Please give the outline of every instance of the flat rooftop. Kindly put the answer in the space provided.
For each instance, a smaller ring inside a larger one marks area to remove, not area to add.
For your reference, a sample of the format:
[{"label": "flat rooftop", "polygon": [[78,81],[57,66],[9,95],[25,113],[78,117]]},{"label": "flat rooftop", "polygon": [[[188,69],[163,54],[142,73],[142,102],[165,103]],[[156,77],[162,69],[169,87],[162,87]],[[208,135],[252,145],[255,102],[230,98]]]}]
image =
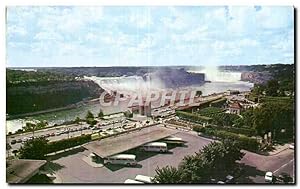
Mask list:
[{"label": "flat rooftop", "polygon": [[28,180],[34,175],[36,174],[40,167],[42,167],[48,161],[44,160],[31,160],[19,159],[17,160],[13,160],[7,161],[6,170],[6,182],[9,183],[24,183]]},{"label": "flat rooftop", "polygon": [[140,130],[134,131],[114,137],[111,137],[103,139],[99,141],[90,142],[90,143],[83,145],[83,147],[94,153],[102,158],[108,157],[128,150],[135,148],[144,144],[164,138],[174,134],[178,133],[178,131],[160,126],[150,126],[152,127],[147,127]]}]

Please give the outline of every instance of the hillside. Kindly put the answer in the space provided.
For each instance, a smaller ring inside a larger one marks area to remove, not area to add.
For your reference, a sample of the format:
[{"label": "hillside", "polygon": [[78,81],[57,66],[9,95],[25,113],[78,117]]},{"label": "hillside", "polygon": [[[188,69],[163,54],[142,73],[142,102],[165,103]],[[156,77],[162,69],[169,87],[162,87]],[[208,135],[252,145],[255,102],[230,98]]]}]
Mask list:
[{"label": "hillside", "polygon": [[100,95],[103,90],[98,85],[91,81],[78,80],[70,76],[60,75],[62,74],[44,73],[29,71],[11,70],[7,69],[6,105],[6,110],[8,115],[14,115],[40,111],[46,110],[48,109],[59,108],[76,103],[88,98],[96,98]]}]

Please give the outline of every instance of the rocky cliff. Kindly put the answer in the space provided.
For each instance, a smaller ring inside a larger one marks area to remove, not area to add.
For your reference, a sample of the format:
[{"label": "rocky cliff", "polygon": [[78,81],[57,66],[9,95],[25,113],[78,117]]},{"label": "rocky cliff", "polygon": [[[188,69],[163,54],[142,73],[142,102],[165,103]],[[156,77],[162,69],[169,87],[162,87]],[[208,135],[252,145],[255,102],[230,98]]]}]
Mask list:
[{"label": "rocky cliff", "polygon": [[257,72],[249,71],[247,72],[243,72],[241,75],[241,80],[244,81],[248,81],[252,83],[259,84],[263,84],[267,82],[268,80],[272,79],[272,75],[268,72],[267,71],[261,72]]},{"label": "rocky cliff", "polygon": [[54,108],[58,108],[73,104],[88,98],[98,98],[103,90],[98,85],[91,81],[77,80],[72,81],[61,81],[37,82],[27,83],[20,85],[7,85],[6,94],[7,102],[6,106],[7,114],[11,115],[22,114],[30,112],[34,112],[41,111]]},{"label": "rocky cliff", "polygon": [[204,84],[205,80],[205,74],[201,73],[190,73],[186,71],[183,69],[172,69],[164,68],[166,69],[161,69],[152,73],[146,74],[143,76],[144,80],[148,80],[160,82],[167,88],[174,88],[188,86],[197,84],[198,85]]}]

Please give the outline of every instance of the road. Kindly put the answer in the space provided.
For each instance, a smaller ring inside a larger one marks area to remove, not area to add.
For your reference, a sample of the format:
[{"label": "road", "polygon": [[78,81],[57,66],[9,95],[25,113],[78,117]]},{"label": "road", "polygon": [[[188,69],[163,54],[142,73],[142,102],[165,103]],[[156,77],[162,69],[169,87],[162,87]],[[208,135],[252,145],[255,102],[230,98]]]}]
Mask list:
[{"label": "road", "polygon": [[265,173],[269,171],[273,172],[274,176],[278,176],[283,173],[287,173],[289,175],[293,178],[294,178],[295,171],[294,150],[290,149],[287,149],[275,155],[269,156],[260,155],[255,153],[249,152],[246,153],[246,154],[241,161],[241,163],[246,165],[249,169],[253,167],[252,171],[255,167],[256,174],[251,175],[250,173],[249,177],[249,182],[253,181],[255,183],[265,183],[264,178]]}]

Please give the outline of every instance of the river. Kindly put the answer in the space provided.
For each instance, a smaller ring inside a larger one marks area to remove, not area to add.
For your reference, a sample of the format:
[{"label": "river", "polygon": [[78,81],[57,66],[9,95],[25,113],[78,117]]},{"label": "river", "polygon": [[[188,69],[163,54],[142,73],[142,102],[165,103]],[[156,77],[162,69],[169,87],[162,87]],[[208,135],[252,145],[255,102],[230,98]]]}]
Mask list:
[{"label": "river", "polygon": [[[74,120],[77,116],[81,118],[84,118],[88,110],[95,114],[95,115],[99,113],[100,108],[107,114],[114,113],[126,110],[127,108],[126,104],[122,103],[117,107],[113,106],[109,107],[101,107],[100,103],[94,102],[96,103],[87,104],[83,106],[77,108],[42,114],[24,118],[20,119],[14,119],[6,121],[6,133],[10,132],[14,132],[22,128],[25,124],[27,120],[45,120],[50,124],[48,125],[60,124],[66,121]],[[201,90],[203,95],[208,95],[214,93],[224,92],[230,90],[249,91],[253,86],[253,84],[248,82],[239,81],[239,73],[224,73],[211,77],[211,82],[206,83],[201,86],[194,85],[189,87],[197,90]],[[114,86],[115,89],[124,88],[128,86],[130,90],[137,90],[143,84],[139,78],[136,79],[137,83],[136,83],[132,76],[128,78],[124,77],[102,78],[93,77],[94,81],[104,88],[108,88]],[[232,74],[232,77],[229,75]]]}]

